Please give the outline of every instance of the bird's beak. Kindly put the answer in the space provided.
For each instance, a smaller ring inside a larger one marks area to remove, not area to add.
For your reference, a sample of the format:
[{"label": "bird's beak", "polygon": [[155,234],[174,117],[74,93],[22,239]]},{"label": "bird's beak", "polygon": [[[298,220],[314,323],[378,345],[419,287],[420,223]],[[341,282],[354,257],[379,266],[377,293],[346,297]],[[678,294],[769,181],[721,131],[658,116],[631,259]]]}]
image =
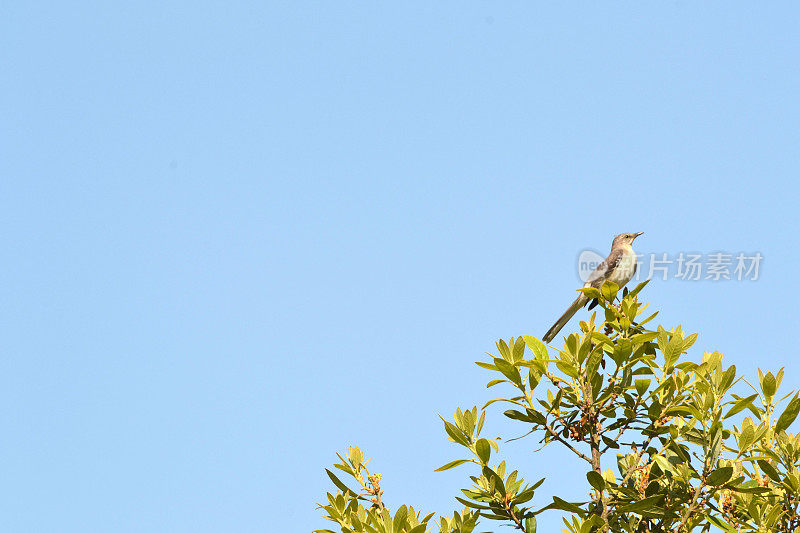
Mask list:
[{"label": "bird's beak", "polygon": [[639,237],[637,236],[643,235],[643,232],[639,232],[634,234],[634,238]]}]

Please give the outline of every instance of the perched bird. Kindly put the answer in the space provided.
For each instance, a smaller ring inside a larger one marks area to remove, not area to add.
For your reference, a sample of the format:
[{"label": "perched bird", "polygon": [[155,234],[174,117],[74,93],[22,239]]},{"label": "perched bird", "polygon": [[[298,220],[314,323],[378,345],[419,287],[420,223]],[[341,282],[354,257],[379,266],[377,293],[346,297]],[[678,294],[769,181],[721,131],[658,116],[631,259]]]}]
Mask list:
[{"label": "perched bird", "polygon": [[[605,281],[611,281],[615,283],[621,288],[632,278],[636,271],[636,255],[632,248],[632,244],[636,237],[641,236],[643,232],[636,233],[623,233],[618,235],[613,239],[611,251],[607,258],[599,264],[589,277],[584,286],[600,289]],[[590,299],[581,292],[576,299],[564,313],[546,333],[541,339],[545,342],[551,342],[577,311],[585,305]]]}]

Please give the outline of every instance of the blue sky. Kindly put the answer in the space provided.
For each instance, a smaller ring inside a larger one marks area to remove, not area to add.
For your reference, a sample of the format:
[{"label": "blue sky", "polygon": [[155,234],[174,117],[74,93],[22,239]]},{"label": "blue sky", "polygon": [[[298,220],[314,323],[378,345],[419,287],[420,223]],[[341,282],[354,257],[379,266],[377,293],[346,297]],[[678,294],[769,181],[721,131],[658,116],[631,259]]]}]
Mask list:
[{"label": "blue sky", "polygon": [[[764,257],[758,281],[654,281],[643,295],[662,311],[661,322],[701,333],[692,357],[717,348],[745,374],[788,365],[783,387],[800,387],[796,358],[798,234],[800,81],[796,3],[677,2],[596,3],[472,2],[253,2],[7,3],[0,18],[0,113],[0,218],[4,229],[0,377],[2,412],[0,514],[8,531],[305,531],[326,525],[314,507],[330,486],[323,471],[347,445],[360,445],[382,474],[387,503],[450,513],[468,471],[432,472],[458,455],[436,416],[488,400],[487,373],[474,365],[499,337],[543,333],[574,297],[577,253],[588,247],[606,253],[614,233],[644,230],[635,248],[642,253],[760,252]],[[548,478],[534,500],[544,506],[553,493],[581,498],[583,474],[555,449],[532,455],[534,440],[509,442],[506,455],[529,479]],[[486,430],[500,434],[509,429],[498,410],[490,412]],[[561,521],[554,515],[539,521],[544,531],[557,530]]]}]

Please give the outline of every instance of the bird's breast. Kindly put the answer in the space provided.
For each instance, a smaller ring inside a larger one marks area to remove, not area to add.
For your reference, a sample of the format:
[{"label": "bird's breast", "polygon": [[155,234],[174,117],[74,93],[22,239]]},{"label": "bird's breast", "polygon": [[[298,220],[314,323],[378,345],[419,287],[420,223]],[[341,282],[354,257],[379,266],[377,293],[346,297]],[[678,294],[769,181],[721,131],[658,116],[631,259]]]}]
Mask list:
[{"label": "bird's breast", "polygon": [[636,267],[636,254],[629,245],[623,252],[618,264],[609,277],[609,280],[614,282],[620,287],[626,284],[634,275]]}]

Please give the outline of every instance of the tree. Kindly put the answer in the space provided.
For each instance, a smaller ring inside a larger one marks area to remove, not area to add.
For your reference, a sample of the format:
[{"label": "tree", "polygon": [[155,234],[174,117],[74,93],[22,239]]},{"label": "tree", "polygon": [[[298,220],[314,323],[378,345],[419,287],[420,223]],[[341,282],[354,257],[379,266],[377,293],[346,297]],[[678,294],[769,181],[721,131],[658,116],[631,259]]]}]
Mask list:
[{"label": "tree", "polygon": [[[456,499],[465,508],[437,521],[403,505],[393,513],[383,505],[379,474],[370,474],[360,449],[351,447],[335,466],[359,484],[352,490],[331,471],[326,470],[336,489],[319,508],[345,532],[398,533],[449,532],[470,533],[481,519],[495,520],[527,533],[536,533],[536,515],[549,510],[567,511],[566,531],[574,533],[610,532],[721,531],[791,532],[800,528],[800,468],[800,437],[786,431],[798,415],[800,400],[796,392],[777,397],[784,369],[775,374],[759,370],[757,386],[736,374],[735,366],[724,367],[720,352],[704,353],[700,362],[682,360],[698,334],[685,335],[681,327],[645,329],[658,313],[646,314],[647,305],[637,299],[646,282],[618,297],[618,287],[609,281],[600,289],[580,289],[601,306],[602,323],[594,313],[566,338],[562,348],[549,347],[530,335],[497,342],[498,353],[477,365],[495,374],[486,387],[502,387],[507,393],[486,403],[481,409],[457,409],[452,421],[443,420],[448,439],[461,447],[465,456],[440,467],[438,471],[468,465],[472,468],[471,483]],[[499,404],[510,407],[502,414],[524,426],[528,438],[538,438],[543,447],[552,444],[566,447],[586,468],[587,501],[570,502],[555,496],[550,504],[537,509],[533,506],[534,492],[544,479],[529,484],[518,471],[491,459],[499,450],[498,440],[481,437],[487,408]]]}]

